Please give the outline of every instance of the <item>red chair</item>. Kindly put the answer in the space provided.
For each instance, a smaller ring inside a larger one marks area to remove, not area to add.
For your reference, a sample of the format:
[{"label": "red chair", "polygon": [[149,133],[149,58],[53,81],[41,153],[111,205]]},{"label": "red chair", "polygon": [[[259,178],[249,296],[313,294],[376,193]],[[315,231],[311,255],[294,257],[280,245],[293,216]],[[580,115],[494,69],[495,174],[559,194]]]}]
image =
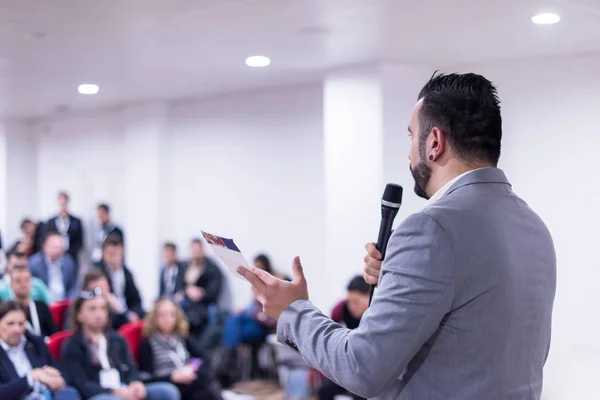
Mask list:
[{"label": "red chair", "polygon": [[50,352],[53,357],[57,363],[60,363],[60,358],[62,346],[65,341],[72,336],[73,336],[74,332],[70,330],[63,330],[65,331],[60,331],[50,336],[47,340],[47,345]]},{"label": "red chair", "polygon": [[118,331],[121,336],[124,337],[128,344],[131,353],[135,361],[139,365],[139,348],[141,341],[142,335],[142,331],[144,324],[142,320],[138,321],[125,324]]},{"label": "red chair", "polygon": [[72,301],[67,299],[68,300],[59,301],[49,306],[50,311],[58,329],[62,329],[64,325],[64,322],[67,309],[71,306]]}]

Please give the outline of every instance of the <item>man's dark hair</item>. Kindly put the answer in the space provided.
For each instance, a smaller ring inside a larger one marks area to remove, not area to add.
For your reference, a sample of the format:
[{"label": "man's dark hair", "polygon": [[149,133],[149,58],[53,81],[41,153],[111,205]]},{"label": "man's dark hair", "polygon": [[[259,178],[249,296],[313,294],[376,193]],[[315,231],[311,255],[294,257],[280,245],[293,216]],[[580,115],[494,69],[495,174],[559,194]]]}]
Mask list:
[{"label": "man's dark hair", "polygon": [[8,260],[14,257],[14,258],[23,259],[27,259],[27,257],[24,253],[20,252],[15,249],[7,253],[7,260]]},{"label": "man's dark hair", "polygon": [[8,301],[0,303],[0,320],[1,320],[9,313],[13,311],[20,311],[24,314],[27,319],[29,311],[25,306],[20,303],[10,300],[12,301]]},{"label": "man's dark hair", "polygon": [[31,275],[31,272],[28,266],[26,265],[16,265],[15,264],[9,273],[9,275],[12,279],[14,275],[19,272],[29,272]]},{"label": "man's dark hair", "polygon": [[48,240],[50,237],[57,236],[62,238],[63,236],[61,233],[55,230],[50,230],[52,231],[49,231],[45,234],[43,242],[45,244]]},{"label": "man's dark hair", "polygon": [[424,99],[419,113],[420,133],[420,156],[424,159],[426,137],[435,126],[446,134],[451,146],[460,158],[467,163],[474,162],[484,162],[496,166],[500,157],[502,132],[502,121],[499,100],[496,87],[483,76],[471,73],[463,74],[440,74],[436,72],[422,89],[418,96],[419,100]]},{"label": "man's dark hair", "polygon": [[194,238],[191,240],[191,244],[198,244],[203,245],[203,243],[201,239],[199,238]]},{"label": "man's dark hair", "polygon": [[104,211],[108,213],[110,213],[110,206],[108,204],[104,203],[99,203],[97,207],[98,209],[102,209]]},{"label": "man's dark hair", "polygon": [[123,242],[121,236],[117,234],[109,234],[103,243],[102,247],[103,249],[110,246],[123,246]]},{"label": "man's dark hair", "polygon": [[364,294],[368,295],[370,292],[370,288],[369,284],[367,284],[363,277],[364,276],[357,275],[351,279],[347,287],[347,291],[355,291]]},{"label": "man's dark hair", "polygon": [[163,247],[165,248],[163,249],[169,249],[175,252],[177,251],[177,247],[175,243],[171,242],[166,242]]},{"label": "man's dark hair", "polygon": [[65,191],[61,191],[58,193],[58,197],[66,197],[64,198],[68,201],[70,199],[69,194]]},{"label": "man's dark hair", "polygon": [[257,261],[263,265],[265,269],[264,270],[269,273],[273,275],[273,268],[270,261],[269,257],[264,254],[260,254],[255,257],[255,261]]},{"label": "man's dark hair", "polygon": [[22,219],[20,226],[21,229],[23,229],[25,225],[30,223],[34,223],[31,219],[27,218],[23,218],[25,219]]},{"label": "man's dark hair", "polygon": [[105,274],[101,269],[97,268],[91,270],[84,275],[83,282],[83,287],[82,285],[83,290],[91,290],[95,288],[88,287],[91,283],[103,278],[108,280],[108,279]]}]

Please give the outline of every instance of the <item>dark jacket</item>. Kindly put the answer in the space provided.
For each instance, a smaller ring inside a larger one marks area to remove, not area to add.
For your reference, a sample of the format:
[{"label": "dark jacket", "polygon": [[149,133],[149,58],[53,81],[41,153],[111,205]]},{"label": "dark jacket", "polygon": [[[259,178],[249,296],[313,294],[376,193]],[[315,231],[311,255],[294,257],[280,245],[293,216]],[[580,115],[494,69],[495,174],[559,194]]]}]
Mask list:
[{"label": "dark jacket", "polygon": [[[219,267],[210,258],[206,258],[204,270],[194,285],[204,290],[204,295],[200,302],[206,305],[217,303],[220,295],[223,284],[223,275]],[[185,289],[185,282],[184,282],[186,266],[185,270],[180,274],[181,278],[180,286]]]},{"label": "dark jacket", "polygon": [[[19,377],[14,366],[3,348],[0,345],[0,397],[4,399],[17,399],[22,397],[31,391],[26,377]],[[25,351],[33,369],[48,366],[57,367],[47,347],[42,338],[38,337],[27,332],[25,335],[27,341],[25,345]]]},{"label": "dark jacket", "polygon": [[[70,223],[68,228],[67,233],[69,240],[69,248],[67,251],[74,259],[76,264],[78,259],[78,255],[83,246],[84,241],[83,234],[83,227],[82,223],[80,219],[69,214]],[[58,216],[56,216],[47,221],[44,227],[45,233],[52,232],[58,232],[58,229],[56,223]]]},{"label": "dark jacket", "polygon": [[[150,338],[144,337],[140,344],[139,351],[140,369],[153,377],[148,380],[148,382],[170,382],[170,375],[158,377],[154,376],[154,356],[149,339]],[[198,375],[205,374],[210,374],[209,356],[197,345],[188,339],[184,340],[186,348],[190,355],[190,358],[200,358],[203,362],[198,372]]]},{"label": "dark jacket", "polygon": [[[58,330],[49,308],[45,302],[39,300],[34,302],[36,308],[39,321],[40,324],[41,336],[45,337],[53,334],[57,332]],[[33,325],[32,320],[30,313],[28,313],[27,318],[29,322]]]},{"label": "dark jacket", "polygon": [[[101,370],[101,366],[92,364],[92,356],[84,337],[81,333],[77,333],[67,341],[62,350],[61,363],[65,368],[71,378],[70,384],[76,388],[84,399],[103,393],[110,393],[111,389],[105,389],[100,386],[99,379],[99,374]],[[116,368],[119,372],[122,383],[128,384],[134,381],[138,380],[138,372],[135,363],[125,340],[114,331],[109,331],[107,334],[108,357],[112,367]]]},{"label": "dark jacket", "polygon": [[[184,278],[186,266],[183,262],[177,262],[177,266],[178,270],[175,279],[174,293],[180,292],[184,290]],[[173,295],[166,293],[165,276],[166,267],[162,266],[160,273],[159,296],[160,297],[167,295]]]},{"label": "dark jacket", "polygon": [[[134,280],[133,275],[127,267],[123,266],[125,277],[125,283],[124,294],[127,307],[129,310],[134,312],[141,318],[143,318],[145,313],[142,306],[142,301],[137,287]],[[106,276],[109,283],[111,292],[114,292],[111,276],[108,267],[102,262],[94,264],[103,271]]]}]

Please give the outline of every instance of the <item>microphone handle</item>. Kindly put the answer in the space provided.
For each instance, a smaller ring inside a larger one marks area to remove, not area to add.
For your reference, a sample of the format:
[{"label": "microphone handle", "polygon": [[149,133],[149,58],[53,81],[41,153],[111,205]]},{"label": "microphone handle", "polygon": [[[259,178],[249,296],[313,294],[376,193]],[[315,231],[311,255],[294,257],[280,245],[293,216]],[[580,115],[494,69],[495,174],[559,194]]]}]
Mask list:
[{"label": "microphone handle", "polygon": [[[381,261],[383,261],[385,257],[386,250],[391,234],[394,219],[399,209],[385,206],[382,206],[382,218],[378,238],[376,245],[377,250],[382,254]],[[369,297],[369,305],[371,304],[375,289],[377,285],[371,285]]]}]

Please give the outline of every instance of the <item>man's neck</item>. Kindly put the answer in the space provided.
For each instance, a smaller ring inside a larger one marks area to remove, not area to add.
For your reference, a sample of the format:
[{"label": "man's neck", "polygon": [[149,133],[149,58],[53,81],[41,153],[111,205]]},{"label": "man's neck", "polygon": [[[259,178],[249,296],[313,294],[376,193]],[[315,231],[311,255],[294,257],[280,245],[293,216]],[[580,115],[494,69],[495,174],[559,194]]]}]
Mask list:
[{"label": "man's neck", "polygon": [[451,160],[446,163],[446,166],[437,170],[436,173],[432,173],[427,189],[427,194],[431,197],[438,191],[452,180],[465,173],[481,168],[492,167],[491,165],[482,163],[465,164],[456,160]]},{"label": "man's neck", "polygon": [[15,294],[15,301],[22,304],[26,306],[29,306],[30,302],[30,297],[17,297]]},{"label": "man's neck", "polygon": [[69,216],[68,211],[61,211],[60,213],[59,211],[59,216],[63,219],[67,219]]},{"label": "man's neck", "polygon": [[82,331],[84,336],[90,339],[95,342],[97,342],[99,338],[103,335],[103,331],[99,330],[98,331],[84,327],[83,326]]}]

